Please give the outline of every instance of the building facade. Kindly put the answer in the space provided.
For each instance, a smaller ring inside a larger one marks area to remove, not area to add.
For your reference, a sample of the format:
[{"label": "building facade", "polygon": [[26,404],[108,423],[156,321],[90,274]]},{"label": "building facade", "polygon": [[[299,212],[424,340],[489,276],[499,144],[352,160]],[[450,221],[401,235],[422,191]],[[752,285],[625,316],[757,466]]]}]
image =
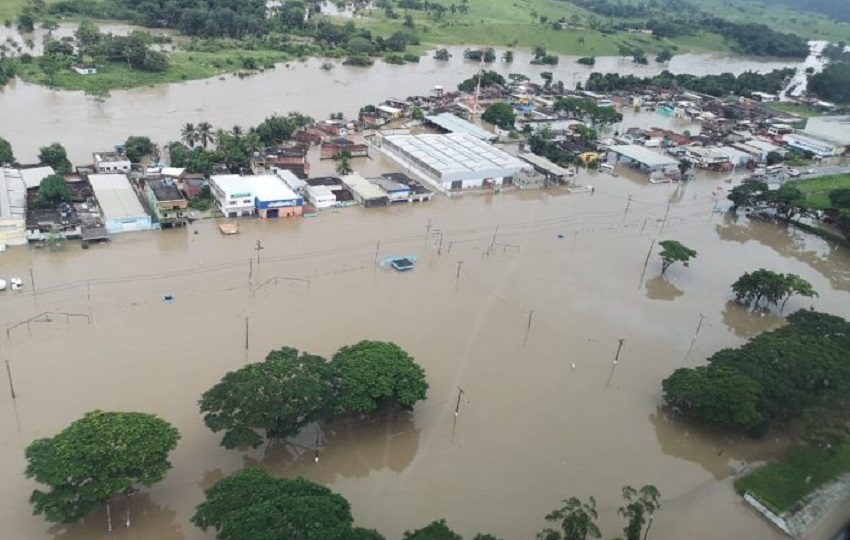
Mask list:
[{"label": "building facade", "polygon": [[188,203],[181,193],[175,181],[171,179],[155,179],[145,182],[145,195],[152,213],[157,222],[162,226],[172,227],[185,225],[188,220],[187,215]]},{"label": "building facade", "polygon": [[212,175],[209,182],[211,192],[221,212],[227,217],[236,217],[249,216],[254,214],[256,209],[255,204],[254,195],[250,187],[241,176],[233,174],[225,175]]},{"label": "building facade", "polygon": [[275,175],[244,176],[243,179],[249,187],[254,195],[255,206],[257,215],[261,218],[266,219],[301,216],[303,212],[304,199],[288,187],[284,181]]}]

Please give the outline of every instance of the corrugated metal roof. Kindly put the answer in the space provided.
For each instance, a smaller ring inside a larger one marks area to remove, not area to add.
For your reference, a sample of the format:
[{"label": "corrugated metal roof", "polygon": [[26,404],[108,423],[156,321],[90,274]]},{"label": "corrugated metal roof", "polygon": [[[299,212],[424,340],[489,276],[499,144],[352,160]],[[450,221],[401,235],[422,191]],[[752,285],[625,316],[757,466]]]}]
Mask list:
[{"label": "corrugated metal roof", "polygon": [[437,125],[446,130],[455,133],[465,133],[482,140],[490,140],[495,139],[497,135],[487,131],[472,123],[458,117],[450,113],[442,113],[437,115],[426,116],[426,120]]},{"label": "corrugated metal roof", "polygon": [[676,160],[638,145],[628,144],[626,145],[619,145],[611,146],[608,150],[643,164],[649,167],[655,167],[672,166],[678,163]]},{"label": "corrugated metal roof", "polygon": [[91,174],[88,178],[104,215],[108,219],[134,218],[147,215],[141,204],[126,175],[122,174]]}]

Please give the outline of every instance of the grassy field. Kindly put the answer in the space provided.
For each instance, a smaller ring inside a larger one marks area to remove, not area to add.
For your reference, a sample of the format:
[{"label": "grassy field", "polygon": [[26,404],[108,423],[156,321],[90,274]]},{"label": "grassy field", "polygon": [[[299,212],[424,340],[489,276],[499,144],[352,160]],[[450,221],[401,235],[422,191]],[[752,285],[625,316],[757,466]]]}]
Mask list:
[{"label": "grassy field", "polygon": [[794,185],[804,193],[810,206],[814,208],[827,208],[831,207],[828,196],[829,192],[836,189],[850,189],[850,174],[835,175],[828,176],[795,182]]},{"label": "grassy field", "polygon": [[796,503],[823,485],[846,473],[850,473],[850,443],[846,443],[832,452],[826,449],[806,447],[795,451],[783,460],[761,467],[735,481],[736,489],[742,493],[749,491],[781,512],[792,510]]},{"label": "grassy field", "polygon": [[763,104],[768,108],[780,112],[790,114],[803,119],[809,118],[815,116],[822,116],[824,113],[817,109],[809,106],[792,103],[782,102],[768,102]]},{"label": "grassy field", "polygon": [[816,13],[797,11],[776,3],[769,3],[763,0],[703,0],[698,4],[705,11],[726,19],[738,22],[752,22],[764,24],[778,31],[794,33],[807,38],[836,41],[842,40],[847,41],[850,34],[850,28],[827,17]]},{"label": "grassy field", "polygon": [[[469,14],[452,14],[447,11],[443,21],[436,21],[421,11],[396,9],[399,19],[387,19],[382,10],[374,10],[371,17],[358,19],[357,24],[385,36],[404,29],[402,16],[410,14],[423,41],[432,44],[459,45],[466,44],[489,45],[496,47],[504,47],[511,45],[530,48],[539,45],[554,53],[588,56],[617,55],[619,44],[642,48],[651,53],[667,47],[677,50],[729,50],[725,44],[715,36],[692,37],[680,43],[673,41],[656,39],[648,35],[623,33],[607,35],[586,28],[564,29],[554,29],[551,23],[563,17],[580,16],[582,21],[591,14],[567,2],[555,0],[521,0],[515,3],[503,0],[485,1],[469,1]],[[549,17],[546,24],[539,23],[539,16]],[[446,6],[451,4],[451,0],[439,0]],[[536,13],[538,18],[532,19],[532,13]]]},{"label": "grassy field", "polygon": [[[98,73],[93,75],[80,75],[66,69],[55,76],[53,87],[64,90],[81,91],[96,95],[103,95],[113,90],[207,78],[222,74],[243,71],[242,59],[246,57],[254,58],[259,67],[290,59],[285,53],[274,51],[257,51],[228,50],[214,53],[198,52],[178,52],[171,55],[169,68],[160,73],[131,70],[122,62],[111,63],[99,69]],[[19,75],[24,81],[42,85],[48,85],[48,78],[35,62],[20,65]]]}]

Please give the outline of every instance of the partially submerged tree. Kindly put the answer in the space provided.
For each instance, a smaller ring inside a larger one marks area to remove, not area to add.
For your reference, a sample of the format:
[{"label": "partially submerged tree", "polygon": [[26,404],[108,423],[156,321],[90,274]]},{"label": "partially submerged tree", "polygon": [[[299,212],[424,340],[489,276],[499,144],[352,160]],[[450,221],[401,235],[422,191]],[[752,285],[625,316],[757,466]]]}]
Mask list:
[{"label": "partially submerged tree", "polygon": [[339,152],[334,155],[334,158],[336,162],[336,170],[337,174],[342,175],[346,175],[351,174],[353,170],[350,164],[350,160],[351,156],[349,152],[345,151],[343,152]]},{"label": "partially submerged tree", "polygon": [[756,206],[761,202],[762,198],[768,191],[768,187],[766,183],[759,181],[750,180],[742,182],[740,185],[734,187],[726,197],[733,203],[732,210],[736,210],[739,208],[751,208]]},{"label": "partially submerged tree", "polygon": [[54,169],[56,173],[61,174],[70,171],[71,167],[70,161],[68,160],[65,148],[60,143],[54,143],[47,146],[41,147],[39,151],[39,162],[50,166]]},{"label": "partially submerged tree", "polygon": [[405,351],[393,343],[376,341],[362,341],[357,344],[341,348],[333,357],[332,362],[335,380],[334,384],[337,392],[336,412],[340,414],[353,413],[359,414],[370,413],[386,408],[397,407],[410,411],[418,400],[425,399],[428,387],[423,370]]},{"label": "partially submerged tree", "polygon": [[792,296],[797,295],[808,297],[818,296],[811,283],[795,274],[783,274],[764,269],[758,270],[744,274],[732,284],[732,289],[737,301],[756,308],[757,308],[763,299],[769,304],[778,305],[781,300],[780,313],[784,310],[785,305]]},{"label": "partially submerged tree", "polygon": [[654,512],[660,508],[660,493],[654,485],[646,485],[638,489],[628,486],[623,487],[622,494],[626,504],[618,509],[618,514],[628,519],[628,523],[624,530],[627,540],[641,540],[641,535],[644,530],[644,525],[647,525],[647,534],[652,522]]},{"label": "partially submerged tree", "polygon": [[286,347],[268,353],[265,361],[251,364],[226,374],[221,381],[203,394],[199,403],[205,424],[214,432],[225,431],[222,444],[226,448],[241,448],[256,447],[262,444],[264,435],[268,438],[283,438],[297,434],[305,425],[328,416],[332,395],[328,364],[324,358]]},{"label": "partially submerged tree", "polygon": [[690,260],[697,256],[697,252],[675,240],[666,240],[659,243],[663,250],[659,253],[662,260],[662,275],[664,275],[669,267],[676,262],[681,262],[687,267]]},{"label": "partially submerged tree", "polygon": [[538,532],[537,540],[586,540],[590,538],[601,538],[601,533],[595,522],[598,517],[595,498],[591,497],[585,503],[575,497],[563,501],[562,507],[547,514],[545,520],[554,524],[558,528],[548,528]]},{"label": "partially submerged tree", "polygon": [[462,536],[448,527],[444,519],[433,521],[433,522],[419,529],[412,531],[407,531],[404,533],[403,540],[463,540]]},{"label": "partially submerged tree", "polygon": [[369,534],[365,531],[354,532],[352,528],[353,519],[348,501],[343,497],[322,486],[302,478],[290,479],[274,478],[260,468],[248,468],[216,482],[205,494],[205,499],[197,508],[191,521],[203,530],[214,529],[218,540],[273,539],[302,540],[348,540],[352,538],[381,539],[380,535]]},{"label": "partially submerged tree", "polygon": [[482,119],[490,123],[495,125],[504,130],[509,130],[513,129],[516,118],[512,104],[505,102],[498,102],[488,106],[482,115]]},{"label": "partially submerged tree", "polygon": [[163,479],[171,466],[167,456],[176,446],[179,436],[178,431],[167,422],[153,415],[134,412],[110,412],[92,411],[54,436],[33,441],[25,451],[27,461],[26,476],[48,486],[49,491],[35,490],[30,498],[35,514],[43,514],[48,521],[59,523],[70,523],[78,520],[115,496],[132,492],[139,485],[149,486]]}]

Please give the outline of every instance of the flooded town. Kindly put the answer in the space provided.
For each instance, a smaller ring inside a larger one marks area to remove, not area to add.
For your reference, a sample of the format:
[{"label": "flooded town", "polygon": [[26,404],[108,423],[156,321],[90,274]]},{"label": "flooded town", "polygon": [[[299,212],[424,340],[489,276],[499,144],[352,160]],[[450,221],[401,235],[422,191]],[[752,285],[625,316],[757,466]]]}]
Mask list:
[{"label": "flooded town", "polygon": [[[266,41],[279,18],[299,54],[258,69],[241,59],[243,69],[208,77],[82,92],[62,87],[127,69],[135,49],[142,65],[211,51],[218,31],[191,29],[186,22],[123,16],[124,0],[107,0],[98,27],[76,19],[94,8],[79,0],[28,4],[0,32],[0,41],[34,44],[2,57],[17,70],[0,91],[0,446],[0,536],[19,539],[447,539],[838,539],[850,536],[850,440],[846,437],[850,368],[850,101],[822,89],[850,54],[843,40],[810,38],[797,56],[689,48],[647,23],[600,30],[590,18],[534,14],[540,32],[577,32],[576,54],[559,47],[456,45],[424,40],[418,60],[398,63],[365,46],[386,22],[419,32],[446,32],[432,8],[404,0],[375,3],[258,2]],[[653,49],[585,56],[597,33],[633,45],[653,33],[664,40],[655,62]],[[332,56],[318,25],[353,31],[344,56]],[[472,1],[443,6],[450,21],[485,8]],[[46,59],[67,58],[56,73]],[[578,0],[566,5],[597,13]],[[247,43],[240,29],[226,36]],[[125,60],[109,56],[123,46]]]}]

